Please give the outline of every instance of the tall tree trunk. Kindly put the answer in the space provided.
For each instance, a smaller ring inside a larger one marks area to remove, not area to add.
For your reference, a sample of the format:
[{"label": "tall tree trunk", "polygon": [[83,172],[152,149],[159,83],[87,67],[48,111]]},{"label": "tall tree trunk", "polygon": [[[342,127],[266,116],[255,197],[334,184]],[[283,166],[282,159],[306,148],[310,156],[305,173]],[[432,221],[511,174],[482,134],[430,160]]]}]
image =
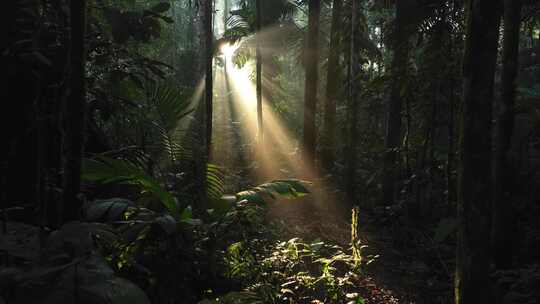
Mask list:
[{"label": "tall tree trunk", "polygon": [[227,21],[229,16],[230,6],[229,1],[231,0],[223,0],[223,18],[224,32],[228,31],[227,30]]},{"label": "tall tree trunk", "polygon": [[340,70],[339,63],[341,30],[342,24],[342,14],[343,0],[333,0],[331,31],[327,75],[327,81],[325,101],[324,123],[323,126],[324,142],[322,146],[321,161],[322,168],[329,172],[332,170],[335,156],[335,143],[336,127],[335,123],[336,117],[336,103],[338,95],[339,78]]},{"label": "tall tree trunk", "polygon": [[448,133],[447,139],[448,145],[446,172],[447,200],[448,214],[454,214],[454,210],[451,206],[455,203],[455,184],[454,177],[455,147],[454,143],[455,125],[455,92],[455,80],[451,75],[449,81],[449,93],[450,95],[448,109],[448,127],[447,125]]},{"label": "tall tree trunk", "polygon": [[75,220],[79,218],[79,213],[82,201],[77,197],[80,191],[81,181],[81,167],[84,145],[85,112],[86,102],[85,73],[85,52],[86,0],[72,0],[70,3],[70,19],[71,27],[70,50],[70,65],[71,69],[69,79],[69,94],[65,104],[64,137],[63,141],[64,145],[63,162],[62,166],[63,172],[63,212],[61,213],[64,221]]},{"label": "tall tree trunk", "polygon": [[256,42],[256,87],[257,109],[258,133],[259,145],[262,145],[264,141],[263,136],[264,135],[263,128],[263,121],[262,88],[262,64],[261,41],[262,16],[261,7],[261,0],[256,0],[256,29],[257,33]]},{"label": "tall tree trunk", "polygon": [[518,58],[522,4],[520,0],[504,0],[504,39],[502,61],[503,66],[500,110],[498,114],[496,126],[494,167],[493,220],[492,240],[493,244],[494,261],[498,269],[505,269],[511,267],[512,257],[512,234],[513,213],[511,204],[512,178],[512,172],[509,160],[509,153],[514,124],[515,83],[518,69]]},{"label": "tall tree trunk", "polygon": [[305,92],[303,137],[303,152],[306,165],[314,169],[314,161],[316,146],[316,111],[317,99],[318,77],[318,58],[319,52],[318,48],[319,32],[320,6],[320,0],[309,0],[308,5],[308,24],[307,41],[304,54],[305,58],[304,62],[305,68]]},{"label": "tall tree trunk", "polygon": [[194,150],[196,156],[194,162],[194,173],[196,181],[197,202],[195,211],[201,216],[205,216],[207,197],[206,191],[207,187],[206,182],[206,176],[207,164],[210,156],[211,148],[212,108],[213,87],[212,80],[212,60],[213,54],[212,47],[212,0],[198,0],[198,29],[200,52],[201,56],[199,59],[198,73],[200,77],[204,77],[204,92],[203,97],[198,106],[196,114],[197,118],[195,127],[193,128],[195,141],[194,142]]},{"label": "tall tree trunk", "polygon": [[385,149],[383,163],[383,178],[382,182],[383,200],[383,204],[391,205],[394,202],[395,190],[394,184],[396,180],[398,167],[397,164],[399,153],[401,134],[401,119],[402,101],[401,90],[403,81],[406,77],[408,57],[408,32],[405,27],[406,21],[404,11],[407,7],[407,1],[396,1],[396,15],[393,44],[393,57],[391,66],[392,80],[391,95],[388,103],[386,129],[385,142]]},{"label": "tall tree trunk", "polygon": [[205,95],[206,117],[206,144],[208,159],[211,157],[212,145],[212,130],[213,108],[213,14],[213,0],[205,0],[203,6],[203,12],[204,16],[203,20],[205,43],[205,47],[203,50],[205,58]]},{"label": "tall tree trunk", "polygon": [[356,197],[356,152],[358,138],[357,137],[357,116],[358,108],[357,104],[358,98],[358,79],[360,72],[359,47],[359,0],[353,0],[351,10],[351,26],[350,49],[350,60],[349,67],[350,71],[349,88],[349,96],[347,110],[348,143],[345,157],[346,159],[346,191],[349,197],[350,202],[354,204]]},{"label": "tall tree trunk", "polygon": [[463,65],[463,108],[460,128],[460,163],[458,173],[458,219],[459,217],[455,298],[457,304],[487,303],[492,302],[490,295],[490,218],[491,212],[490,207],[492,194],[491,189],[491,160],[492,108],[494,77],[497,53],[500,19],[499,2],[490,0],[469,0],[468,5],[468,22]]}]

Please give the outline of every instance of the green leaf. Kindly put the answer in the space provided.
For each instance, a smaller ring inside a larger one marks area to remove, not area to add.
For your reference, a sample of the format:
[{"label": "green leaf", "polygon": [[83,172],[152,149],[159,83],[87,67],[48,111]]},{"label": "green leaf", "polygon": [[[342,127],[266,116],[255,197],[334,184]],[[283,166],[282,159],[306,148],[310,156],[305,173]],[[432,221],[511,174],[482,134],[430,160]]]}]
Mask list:
[{"label": "green leaf", "polygon": [[84,159],[83,164],[82,180],[97,182],[104,184],[127,184],[138,185],[141,189],[141,193],[147,193],[154,196],[159,199],[162,204],[175,219],[179,219],[180,212],[177,200],[167,191],[160,185],[158,181],[147,175],[142,170],[127,162],[122,160],[106,157],[101,155],[93,159]]},{"label": "green leaf", "polygon": [[237,201],[241,201],[246,200],[251,203],[265,204],[264,203],[266,202],[264,200],[258,191],[248,190],[247,191],[243,191],[236,194]]},{"label": "green leaf", "polygon": [[266,195],[273,199],[276,198],[275,194],[285,198],[292,199],[298,198],[306,195],[310,193],[304,184],[307,184],[308,182],[295,179],[289,179],[285,180],[277,180],[267,183],[262,184],[249,190],[243,191],[236,194],[237,201],[246,200],[249,202],[262,204],[266,202],[262,195]]},{"label": "green leaf", "polygon": [[219,201],[224,194],[225,188],[223,180],[223,174],[220,167],[216,165],[212,164],[208,164],[206,174],[207,190],[207,194],[210,200]]},{"label": "green leaf", "polygon": [[232,207],[232,206],[227,200],[223,199],[219,198],[221,199],[212,199],[208,202],[210,203],[210,208],[213,210],[212,215],[218,217],[220,217],[227,213]]},{"label": "green leaf", "polygon": [[97,200],[93,202],[86,204],[83,208],[83,212],[85,220],[92,222],[97,222],[101,221],[110,222],[117,221],[122,219],[125,212],[129,207],[134,205],[133,202],[126,199],[118,198],[110,198],[112,199]]},{"label": "green leaf", "polygon": [[179,219],[182,221],[183,220],[188,220],[193,218],[193,215],[191,206],[187,206],[182,212],[180,215]]},{"label": "green leaf", "polygon": [[171,18],[167,16],[160,15],[159,18],[160,18],[165,22],[170,24],[174,23],[174,20]]}]

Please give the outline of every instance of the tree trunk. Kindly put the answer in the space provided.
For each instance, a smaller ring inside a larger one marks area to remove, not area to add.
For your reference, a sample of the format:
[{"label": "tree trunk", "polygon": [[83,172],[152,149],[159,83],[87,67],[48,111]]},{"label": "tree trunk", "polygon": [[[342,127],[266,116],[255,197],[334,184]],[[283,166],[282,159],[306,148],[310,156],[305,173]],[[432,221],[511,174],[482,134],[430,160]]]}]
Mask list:
[{"label": "tree trunk", "polygon": [[263,146],[262,145],[264,141],[263,138],[263,119],[262,90],[262,64],[261,41],[261,29],[262,19],[261,5],[260,0],[256,0],[256,29],[257,33],[256,42],[256,87],[257,109],[258,135],[259,145]]},{"label": "tree trunk", "polygon": [[401,119],[402,101],[401,90],[403,81],[406,77],[408,57],[408,34],[405,28],[406,22],[404,11],[407,6],[406,1],[396,1],[396,15],[393,44],[393,51],[394,53],[391,66],[392,79],[391,95],[388,104],[385,143],[385,149],[383,163],[383,178],[382,182],[383,200],[383,204],[391,205],[394,201],[395,193],[395,189],[394,184],[397,177],[397,162],[399,153],[401,134]]},{"label": "tree trunk", "polygon": [[227,22],[229,15],[230,8],[229,1],[231,0],[223,0],[223,18],[224,32],[228,31],[227,30]]},{"label": "tree trunk", "polygon": [[199,0],[198,3],[198,29],[200,52],[201,56],[199,60],[199,64],[198,71],[199,77],[204,77],[204,95],[197,108],[196,117],[196,125],[193,129],[195,158],[194,161],[194,173],[196,181],[196,189],[197,203],[195,207],[196,213],[200,216],[206,216],[205,212],[207,203],[206,184],[206,176],[207,164],[210,156],[211,148],[212,108],[212,53],[212,0]]},{"label": "tree trunk", "polygon": [[62,170],[63,168],[63,212],[61,212],[63,221],[77,220],[79,217],[80,208],[82,203],[78,197],[80,191],[81,181],[81,168],[84,146],[85,112],[86,102],[85,73],[85,52],[86,0],[81,0],[77,1],[73,0],[70,3],[70,17],[71,27],[70,50],[70,65],[71,69],[69,79],[69,94],[65,104],[64,136],[63,140],[64,148]]},{"label": "tree trunk", "polygon": [[346,157],[346,190],[351,204],[355,204],[356,196],[356,150],[358,137],[357,130],[357,117],[358,107],[357,103],[358,99],[358,79],[360,72],[359,47],[359,20],[358,16],[359,6],[359,0],[353,0],[351,10],[351,27],[350,50],[350,62],[349,67],[350,71],[349,88],[349,97],[347,110],[348,141],[345,159]]},{"label": "tree trunk", "polygon": [[463,108],[460,128],[460,163],[458,173],[458,217],[460,222],[458,230],[458,246],[457,250],[455,300],[457,304],[488,303],[492,302],[490,295],[490,241],[491,168],[492,100],[500,21],[499,2],[490,0],[469,0],[468,5],[468,22],[463,65]]},{"label": "tree trunk", "polygon": [[205,69],[205,95],[206,117],[206,146],[208,159],[211,159],[212,143],[212,130],[213,108],[213,0],[204,0],[203,3],[203,16],[202,22],[204,29],[204,34],[205,40],[203,52],[205,57],[204,67]]},{"label": "tree trunk", "polygon": [[303,137],[303,152],[306,165],[314,169],[314,161],[316,146],[316,111],[317,99],[318,77],[318,57],[319,53],[318,49],[319,31],[320,7],[320,0],[309,0],[308,6],[309,10],[307,41],[304,54],[305,58],[304,62],[305,68],[305,95]]},{"label": "tree trunk", "polygon": [[322,146],[321,161],[322,167],[328,172],[332,171],[335,155],[335,142],[336,128],[335,124],[336,116],[336,101],[338,97],[338,92],[340,68],[339,65],[341,26],[342,28],[342,14],[343,0],[333,0],[331,31],[327,75],[327,81],[324,118],[324,142]]},{"label": "tree trunk", "polygon": [[500,110],[497,117],[495,142],[493,203],[493,225],[492,229],[494,261],[498,269],[506,269],[511,266],[512,258],[512,231],[511,227],[513,220],[511,203],[512,173],[509,154],[510,144],[514,126],[515,81],[517,77],[521,15],[522,0],[504,0],[504,39],[502,61],[503,66]]},{"label": "tree trunk", "polygon": [[446,172],[447,198],[448,215],[454,214],[455,209],[450,206],[453,206],[456,200],[455,195],[454,166],[455,158],[455,147],[454,143],[455,125],[455,105],[456,101],[455,97],[455,81],[453,77],[454,76],[450,76],[449,85],[449,93],[450,95],[448,109],[448,127],[447,125],[448,133],[447,139],[448,145]]}]

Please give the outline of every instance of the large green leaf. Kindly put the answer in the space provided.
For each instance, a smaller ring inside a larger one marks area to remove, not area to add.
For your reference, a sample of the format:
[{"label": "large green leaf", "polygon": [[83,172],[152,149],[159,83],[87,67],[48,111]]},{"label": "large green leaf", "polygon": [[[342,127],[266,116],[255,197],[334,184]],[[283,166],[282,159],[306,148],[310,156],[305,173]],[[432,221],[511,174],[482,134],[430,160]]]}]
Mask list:
[{"label": "large green leaf", "polygon": [[97,200],[86,204],[83,208],[84,219],[91,222],[110,222],[122,220],[125,212],[129,207],[134,205],[134,203],[128,200],[120,198],[110,198],[112,199]]},{"label": "large green leaf", "polygon": [[271,182],[262,184],[251,189],[237,193],[236,195],[237,201],[247,200],[249,202],[262,204],[266,202],[264,196],[275,199],[277,195],[290,199],[298,198],[306,195],[310,193],[305,184],[308,184],[308,182],[296,179],[284,179],[282,180],[275,180]]},{"label": "large green leaf", "polygon": [[180,212],[178,203],[174,197],[159,184],[159,182],[146,174],[140,169],[123,160],[115,159],[103,156],[99,156],[94,159],[85,159],[83,163],[83,169],[82,178],[88,181],[92,181],[104,184],[109,184],[113,183],[120,184],[128,184],[137,185],[141,188],[141,192],[155,196],[163,205],[175,219],[180,219]]},{"label": "large green leaf", "polygon": [[225,190],[224,186],[222,169],[218,166],[213,164],[207,164],[206,178],[207,186],[207,194],[210,200],[220,200],[223,195]]}]

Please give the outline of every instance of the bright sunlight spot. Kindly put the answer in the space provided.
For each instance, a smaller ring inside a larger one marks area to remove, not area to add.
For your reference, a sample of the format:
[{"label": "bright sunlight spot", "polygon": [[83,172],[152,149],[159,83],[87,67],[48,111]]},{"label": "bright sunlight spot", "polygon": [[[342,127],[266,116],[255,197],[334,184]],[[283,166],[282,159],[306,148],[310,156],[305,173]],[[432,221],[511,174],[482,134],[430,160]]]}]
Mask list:
[{"label": "bright sunlight spot", "polygon": [[233,43],[235,44],[227,43],[223,43],[225,44],[221,45],[220,50],[223,56],[227,59],[229,59],[233,57],[235,53],[239,46],[239,43]]}]

